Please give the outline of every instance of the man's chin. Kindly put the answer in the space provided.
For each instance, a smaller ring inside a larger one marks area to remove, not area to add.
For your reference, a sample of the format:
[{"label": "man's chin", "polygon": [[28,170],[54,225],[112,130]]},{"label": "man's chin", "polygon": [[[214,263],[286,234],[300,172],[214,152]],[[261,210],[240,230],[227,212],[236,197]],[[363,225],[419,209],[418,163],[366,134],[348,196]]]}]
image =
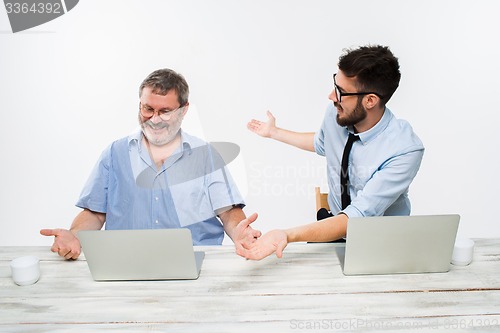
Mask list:
[{"label": "man's chin", "polygon": [[345,119],[341,118],[337,113],[336,120],[338,125],[341,126],[346,126],[345,121]]},{"label": "man's chin", "polygon": [[145,134],[146,137],[150,144],[157,146],[161,146],[169,143],[174,140],[174,139],[176,135],[172,135],[171,133],[163,133],[160,135],[151,133],[151,131],[147,130]]},{"label": "man's chin", "polygon": [[162,137],[150,136],[148,139],[149,143],[156,146],[161,146],[166,144],[170,142],[172,140],[169,138]]}]

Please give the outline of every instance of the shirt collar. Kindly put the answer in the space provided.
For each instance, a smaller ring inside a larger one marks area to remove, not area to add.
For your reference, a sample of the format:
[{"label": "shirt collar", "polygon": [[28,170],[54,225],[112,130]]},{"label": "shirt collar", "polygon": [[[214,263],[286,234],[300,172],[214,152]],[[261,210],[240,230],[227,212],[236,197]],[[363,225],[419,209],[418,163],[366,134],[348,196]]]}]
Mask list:
[{"label": "shirt collar", "polygon": [[368,143],[375,138],[381,133],[385,130],[394,116],[390,109],[385,108],[384,112],[380,120],[370,129],[361,133],[354,133],[354,128],[351,126],[347,128],[349,132],[359,135],[361,141],[363,145]]}]

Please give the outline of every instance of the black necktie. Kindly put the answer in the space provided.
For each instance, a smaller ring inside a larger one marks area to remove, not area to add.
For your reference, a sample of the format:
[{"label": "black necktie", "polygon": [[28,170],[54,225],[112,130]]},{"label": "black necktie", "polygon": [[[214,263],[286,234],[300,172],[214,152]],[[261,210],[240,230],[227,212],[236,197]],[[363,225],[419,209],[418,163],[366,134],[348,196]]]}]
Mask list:
[{"label": "black necktie", "polygon": [[354,142],[360,139],[359,136],[349,133],[349,137],[345,146],[342,158],[341,167],[340,181],[341,197],[342,209],[345,209],[351,202],[348,186],[349,181],[348,168],[349,155]]}]

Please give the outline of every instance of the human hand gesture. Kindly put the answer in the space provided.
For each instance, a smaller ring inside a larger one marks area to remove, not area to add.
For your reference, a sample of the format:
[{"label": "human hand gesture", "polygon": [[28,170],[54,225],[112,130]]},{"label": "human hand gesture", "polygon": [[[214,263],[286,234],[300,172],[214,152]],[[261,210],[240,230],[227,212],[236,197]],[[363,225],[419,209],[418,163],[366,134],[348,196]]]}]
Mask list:
[{"label": "human hand gesture", "polygon": [[275,124],[276,120],[272,113],[269,111],[267,111],[267,115],[268,119],[267,122],[263,122],[255,119],[253,119],[247,124],[247,128],[251,131],[263,137],[268,138],[272,137],[273,134],[276,130],[277,129]]},{"label": "human hand gesture", "polygon": [[282,258],[283,252],[288,243],[287,236],[286,232],[282,230],[273,230],[263,235],[263,236],[258,239],[251,245],[249,249],[245,249],[240,255],[248,259],[255,260],[260,260],[274,253],[276,253],[277,258]]},{"label": "human hand gesture", "polygon": [[52,252],[56,252],[62,257],[66,259],[77,259],[81,252],[81,247],[80,243],[78,239],[71,231],[64,229],[42,229],[39,233],[45,236],[54,236],[54,242],[51,249]]},{"label": "human hand gesture", "polygon": [[258,215],[257,213],[254,213],[248,217],[240,222],[238,224],[235,228],[233,232],[233,240],[236,249],[236,253],[240,255],[247,249],[255,242],[257,238],[261,236],[261,232],[252,228],[250,225],[252,223],[257,219]]}]

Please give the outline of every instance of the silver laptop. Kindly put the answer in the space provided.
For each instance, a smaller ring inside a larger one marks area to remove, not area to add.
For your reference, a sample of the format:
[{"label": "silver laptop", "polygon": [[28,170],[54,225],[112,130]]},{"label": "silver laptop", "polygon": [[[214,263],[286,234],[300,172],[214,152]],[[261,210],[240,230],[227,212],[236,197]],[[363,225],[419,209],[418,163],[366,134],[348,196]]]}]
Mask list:
[{"label": "silver laptop", "polygon": [[337,249],[343,270],[344,275],[381,274],[415,273],[447,272],[450,268],[450,264],[460,217],[459,215],[429,215],[425,216],[391,216],[356,218],[350,218],[348,222],[345,248]]},{"label": "silver laptop", "polygon": [[194,252],[190,229],[155,229],[153,230],[97,230],[79,231],[78,236],[93,279],[97,281],[130,280],[145,280],[198,279],[205,252]]}]

